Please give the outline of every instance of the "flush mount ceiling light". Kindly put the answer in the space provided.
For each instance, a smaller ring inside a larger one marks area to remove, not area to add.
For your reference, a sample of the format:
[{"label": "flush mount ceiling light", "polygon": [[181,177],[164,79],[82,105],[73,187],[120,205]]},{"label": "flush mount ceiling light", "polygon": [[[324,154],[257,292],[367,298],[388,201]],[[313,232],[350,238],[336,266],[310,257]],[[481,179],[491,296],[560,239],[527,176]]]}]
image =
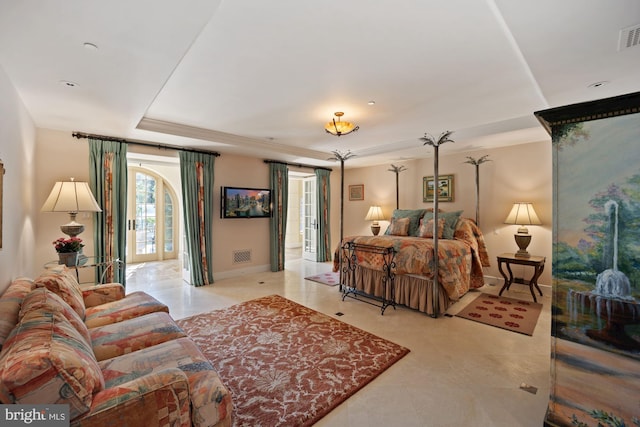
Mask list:
[{"label": "flush mount ceiling light", "polygon": [[335,112],[334,115],[339,119],[337,120],[334,118],[332,121],[325,124],[325,131],[333,135],[339,136],[346,135],[359,129],[359,127],[349,122],[341,121],[341,117],[345,114],[342,112]]}]

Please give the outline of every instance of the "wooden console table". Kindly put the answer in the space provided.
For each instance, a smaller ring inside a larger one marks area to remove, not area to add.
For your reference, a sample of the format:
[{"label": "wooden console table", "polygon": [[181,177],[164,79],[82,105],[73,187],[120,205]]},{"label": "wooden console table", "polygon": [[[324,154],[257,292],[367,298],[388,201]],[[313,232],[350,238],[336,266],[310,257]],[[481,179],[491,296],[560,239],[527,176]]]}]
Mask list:
[{"label": "wooden console table", "polygon": [[[342,267],[340,284],[342,293],[342,300],[344,301],[346,297],[352,298],[380,307],[382,316],[387,307],[391,306],[395,309],[395,275],[394,270],[396,265],[394,260],[396,252],[393,247],[385,247],[347,242],[342,247]],[[356,289],[355,284],[356,280],[355,276],[358,265],[358,252],[371,254],[382,257],[382,269],[383,273],[382,286],[382,296],[378,297],[366,293],[360,290]],[[362,296],[369,299],[375,300],[375,302],[359,299],[358,296]]]},{"label": "wooden console table", "polygon": [[[534,292],[534,286],[542,297],[543,293],[538,285],[537,281],[544,270],[545,262],[546,258],[541,256],[519,257],[512,253],[503,253],[497,257],[498,265],[499,270],[504,279],[504,284],[499,293],[500,297],[502,295],[503,291],[508,290],[514,281],[514,277],[511,268],[511,264],[530,266],[534,268],[534,273],[531,279],[527,281],[523,279],[523,284],[528,285],[534,301],[537,302],[536,296]],[[506,267],[509,274],[508,277],[503,270],[503,264],[506,264]]]}]

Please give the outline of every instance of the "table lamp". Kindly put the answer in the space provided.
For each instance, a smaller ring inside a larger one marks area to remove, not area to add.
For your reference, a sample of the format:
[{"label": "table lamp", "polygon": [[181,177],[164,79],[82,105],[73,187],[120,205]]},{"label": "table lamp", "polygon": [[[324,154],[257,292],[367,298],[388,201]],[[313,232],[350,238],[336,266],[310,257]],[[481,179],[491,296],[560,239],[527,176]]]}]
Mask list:
[{"label": "table lamp", "polygon": [[373,235],[378,235],[380,231],[380,226],[378,222],[379,220],[383,220],[385,219],[380,206],[371,206],[365,218],[365,220],[369,221],[373,221],[371,228]]},{"label": "table lamp", "polygon": [[531,236],[528,232],[526,225],[540,225],[542,224],[537,215],[531,202],[516,202],[513,206],[508,216],[503,223],[508,224],[514,224],[521,225],[514,237],[519,249],[515,256],[523,258],[529,258],[530,254],[526,250],[531,240]]},{"label": "table lamp", "polygon": [[101,209],[94,197],[87,182],[76,182],[73,177],[70,181],[56,182],[50,194],[41,209],[44,212],[67,212],[70,218],[70,222],[60,226],[61,231],[73,238],[84,231],[84,226],[76,221],[76,216],[78,212],[101,212]]}]

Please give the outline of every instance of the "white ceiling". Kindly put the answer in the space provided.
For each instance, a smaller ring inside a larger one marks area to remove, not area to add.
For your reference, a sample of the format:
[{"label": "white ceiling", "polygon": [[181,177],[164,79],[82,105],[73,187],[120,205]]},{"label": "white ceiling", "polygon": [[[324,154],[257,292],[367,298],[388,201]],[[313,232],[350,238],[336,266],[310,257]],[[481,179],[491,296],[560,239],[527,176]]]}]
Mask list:
[{"label": "white ceiling", "polygon": [[[621,29],[640,24],[640,0],[327,0],[320,2],[293,0],[252,1],[248,0],[64,0],[3,0],[0,4],[0,64],[17,89],[38,127],[126,138],[317,165],[329,165],[332,150],[351,151],[355,156],[347,162],[346,167],[391,163],[432,154],[417,138],[452,130],[455,143],[443,146],[441,152],[479,150],[548,139],[548,135],[532,114],[536,110],[640,91],[640,46],[618,50]],[[338,111],[345,111],[344,119],[360,125],[360,131],[339,138],[325,133],[322,126]],[[601,81],[609,82],[597,88],[588,86]],[[98,49],[85,48],[84,43],[93,43]]]}]

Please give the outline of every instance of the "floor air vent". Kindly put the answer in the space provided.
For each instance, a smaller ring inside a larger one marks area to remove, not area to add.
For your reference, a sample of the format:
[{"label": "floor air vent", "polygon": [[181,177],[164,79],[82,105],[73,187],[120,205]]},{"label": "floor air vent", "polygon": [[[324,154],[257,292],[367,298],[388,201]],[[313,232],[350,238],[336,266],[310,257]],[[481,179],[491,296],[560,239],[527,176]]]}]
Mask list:
[{"label": "floor air vent", "polygon": [[233,252],[233,264],[244,263],[251,262],[251,250],[239,250]]},{"label": "floor air vent", "polygon": [[640,45],[640,24],[620,30],[619,46],[618,49],[619,51],[630,48],[636,46]]}]

